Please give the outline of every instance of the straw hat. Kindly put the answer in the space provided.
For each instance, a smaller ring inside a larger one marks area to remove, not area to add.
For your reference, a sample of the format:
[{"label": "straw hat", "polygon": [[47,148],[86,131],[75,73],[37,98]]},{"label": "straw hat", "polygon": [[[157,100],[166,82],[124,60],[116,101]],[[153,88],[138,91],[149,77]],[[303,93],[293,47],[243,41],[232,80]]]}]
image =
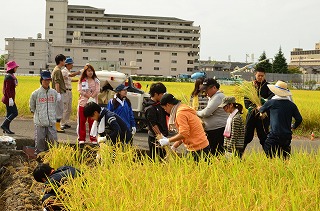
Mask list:
[{"label": "straw hat", "polygon": [[291,96],[292,94],[287,87],[287,83],[286,83],[282,81],[276,81],[278,82],[274,85],[269,85],[269,84],[267,85],[268,87],[274,94],[282,97],[287,96]]}]

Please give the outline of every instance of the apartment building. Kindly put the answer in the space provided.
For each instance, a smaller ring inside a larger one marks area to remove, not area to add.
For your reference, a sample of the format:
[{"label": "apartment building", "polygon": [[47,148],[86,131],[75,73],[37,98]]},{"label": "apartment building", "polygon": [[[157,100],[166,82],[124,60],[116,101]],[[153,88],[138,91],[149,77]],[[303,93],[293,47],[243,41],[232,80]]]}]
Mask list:
[{"label": "apartment building", "polygon": [[316,43],[315,45],[315,49],[313,50],[304,50],[301,48],[294,48],[291,52],[290,66],[300,66],[298,67],[305,66],[320,66],[320,43]]},{"label": "apartment building", "polygon": [[45,37],[52,45],[53,55],[60,53],[74,58],[76,65],[83,65],[88,62],[93,61],[119,61],[121,67],[132,67],[132,74],[145,75],[156,75],[175,76],[182,73],[192,73],[193,70],[198,68],[200,47],[200,26],[193,26],[193,21],[188,21],[176,18],[168,17],[139,16],[129,15],[105,14],[105,9],[95,8],[90,6],[68,5],[68,0],[46,0],[46,6]]},{"label": "apartment building", "polygon": [[[61,53],[68,57],[72,57],[75,61],[74,68],[81,68],[87,63],[91,61],[100,62],[98,61],[116,62],[120,63],[120,69],[124,69],[132,74],[143,75],[152,75],[175,76],[181,74],[192,74],[193,69],[198,69],[199,64],[200,42],[200,26],[194,26],[192,21],[188,21],[173,17],[138,16],[130,15],[105,14],[105,9],[97,8],[89,6],[77,5],[68,5],[68,0],[46,0],[45,35],[45,39],[38,38],[36,39],[19,39],[19,45],[17,43],[18,39],[10,38],[6,38],[6,50],[8,50],[10,60],[16,60],[20,65],[20,72],[31,73],[38,71],[39,68],[44,68],[48,66],[51,70],[55,65],[54,56]],[[32,42],[36,42],[34,47],[29,46]],[[35,46],[41,54],[34,51]],[[38,63],[41,59],[42,63]]]}]

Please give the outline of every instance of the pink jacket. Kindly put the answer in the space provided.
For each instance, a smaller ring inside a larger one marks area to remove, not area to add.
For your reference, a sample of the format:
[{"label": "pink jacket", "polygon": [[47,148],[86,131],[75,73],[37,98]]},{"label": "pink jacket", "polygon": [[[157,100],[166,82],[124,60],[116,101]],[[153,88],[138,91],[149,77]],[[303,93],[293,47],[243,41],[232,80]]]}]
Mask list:
[{"label": "pink jacket", "polygon": [[96,103],[98,102],[98,97],[97,97],[100,91],[100,82],[97,78],[93,79],[89,78],[86,78],[84,79],[78,83],[78,90],[80,93],[78,104],[79,106],[83,107],[86,105],[89,98],[92,97],[95,99]]}]

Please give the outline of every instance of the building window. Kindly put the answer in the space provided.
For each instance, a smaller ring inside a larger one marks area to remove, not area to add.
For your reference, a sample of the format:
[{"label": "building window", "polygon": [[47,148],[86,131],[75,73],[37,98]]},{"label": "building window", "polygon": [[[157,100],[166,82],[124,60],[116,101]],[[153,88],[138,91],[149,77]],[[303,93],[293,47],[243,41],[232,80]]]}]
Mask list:
[{"label": "building window", "polygon": [[54,39],[49,39],[49,43],[50,41],[52,44],[53,40]]},{"label": "building window", "polygon": [[30,47],[35,47],[35,43],[30,43]]},{"label": "building window", "polygon": [[107,50],[101,50],[101,53],[107,53]]},{"label": "building window", "polygon": [[83,60],[88,60],[88,57],[83,57]]},{"label": "building window", "polygon": [[53,23],[49,23],[49,26],[53,26]]},{"label": "building window", "polygon": [[172,53],[172,56],[177,56],[177,53],[173,52],[175,53]]},{"label": "building window", "polygon": [[49,31],[49,34],[53,34],[53,31]]},{"label": "building window", "polygon": [[119,49],[119,54],[124,54],[125,52],[126,51],[120,50]]},{"label": "building window", "polygon": [[136,59],[137,62],[142,62],[142,59]]},{"label": "building window", "polygon": [[159,60],[154,60],[154,63],[159,63],[161,61]]},{"label": "building window", "polygon": [[193,64],[193,60],[189,60],[188,59],[187,64]]},{"label": "building window", "polygon": [[154,55],[160,55],[160,52],[154,52]]},{"label": "building window", "polygon": [[154,70],[159,70],[161,68],[158,67],[154,67]]},{"label": "building window", "polygon": [[106,57],[102,57],[101,59],[102,61],[106,61],[107,60]]},{"label": "building window", "polygon": [[35,55],[34,52],[30,52],[29,55],[30,56],[34,56]]},{"label": "building window", "polygon": [[139,70],[142,70],[142,67],[139,67]]},{"label": "building window", "polygon": [[50,19],[54,19],[52,18],[55,16],[51,15],[49,17]]},{"label": "building window", "polygon": [[142,51],[137,51],[137,54],[142,54]]},{"label": "building window", "polygon": [[193,68],[187,68],[187,72],[192,72],[193,70]]},{"label": "building window", "polygon": [[88,49],[83,49],[83,52],[88,52]]},{"label": "building window", "polygon": [[65,48],[65,52],[70,52],[70,48]]},{"label": "building window", "polygon": [[177,60],[172,60],[171,63],[177,63]]},{"label": "building window", "polygon": [[50,8],[50,11],[54,11],[54,8]]},{"label": "building window", "polygon": [[119,58],[119,61],[124,61],[124,58]]},{"label": "building window", "polygon": [[171,71],[177,71],[177,68],[171,68]]},{"label": "building window", "polygon": [[29,62],[29,66],[34,66],[34,62]]}]

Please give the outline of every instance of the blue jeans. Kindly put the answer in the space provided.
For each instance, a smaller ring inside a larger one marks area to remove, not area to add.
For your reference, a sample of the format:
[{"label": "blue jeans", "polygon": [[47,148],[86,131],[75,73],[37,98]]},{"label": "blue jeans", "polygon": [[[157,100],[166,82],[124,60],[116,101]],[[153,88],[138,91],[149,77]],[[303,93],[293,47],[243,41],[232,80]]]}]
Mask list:
[{"label": "blue jeans", "polygon": [[13,106],[10,106],[6,105],[7,114],[6,115],[6,120],[7,118],[10,122],[11,121],[16,117],[18,116],[18,111],[15,103]]}]

